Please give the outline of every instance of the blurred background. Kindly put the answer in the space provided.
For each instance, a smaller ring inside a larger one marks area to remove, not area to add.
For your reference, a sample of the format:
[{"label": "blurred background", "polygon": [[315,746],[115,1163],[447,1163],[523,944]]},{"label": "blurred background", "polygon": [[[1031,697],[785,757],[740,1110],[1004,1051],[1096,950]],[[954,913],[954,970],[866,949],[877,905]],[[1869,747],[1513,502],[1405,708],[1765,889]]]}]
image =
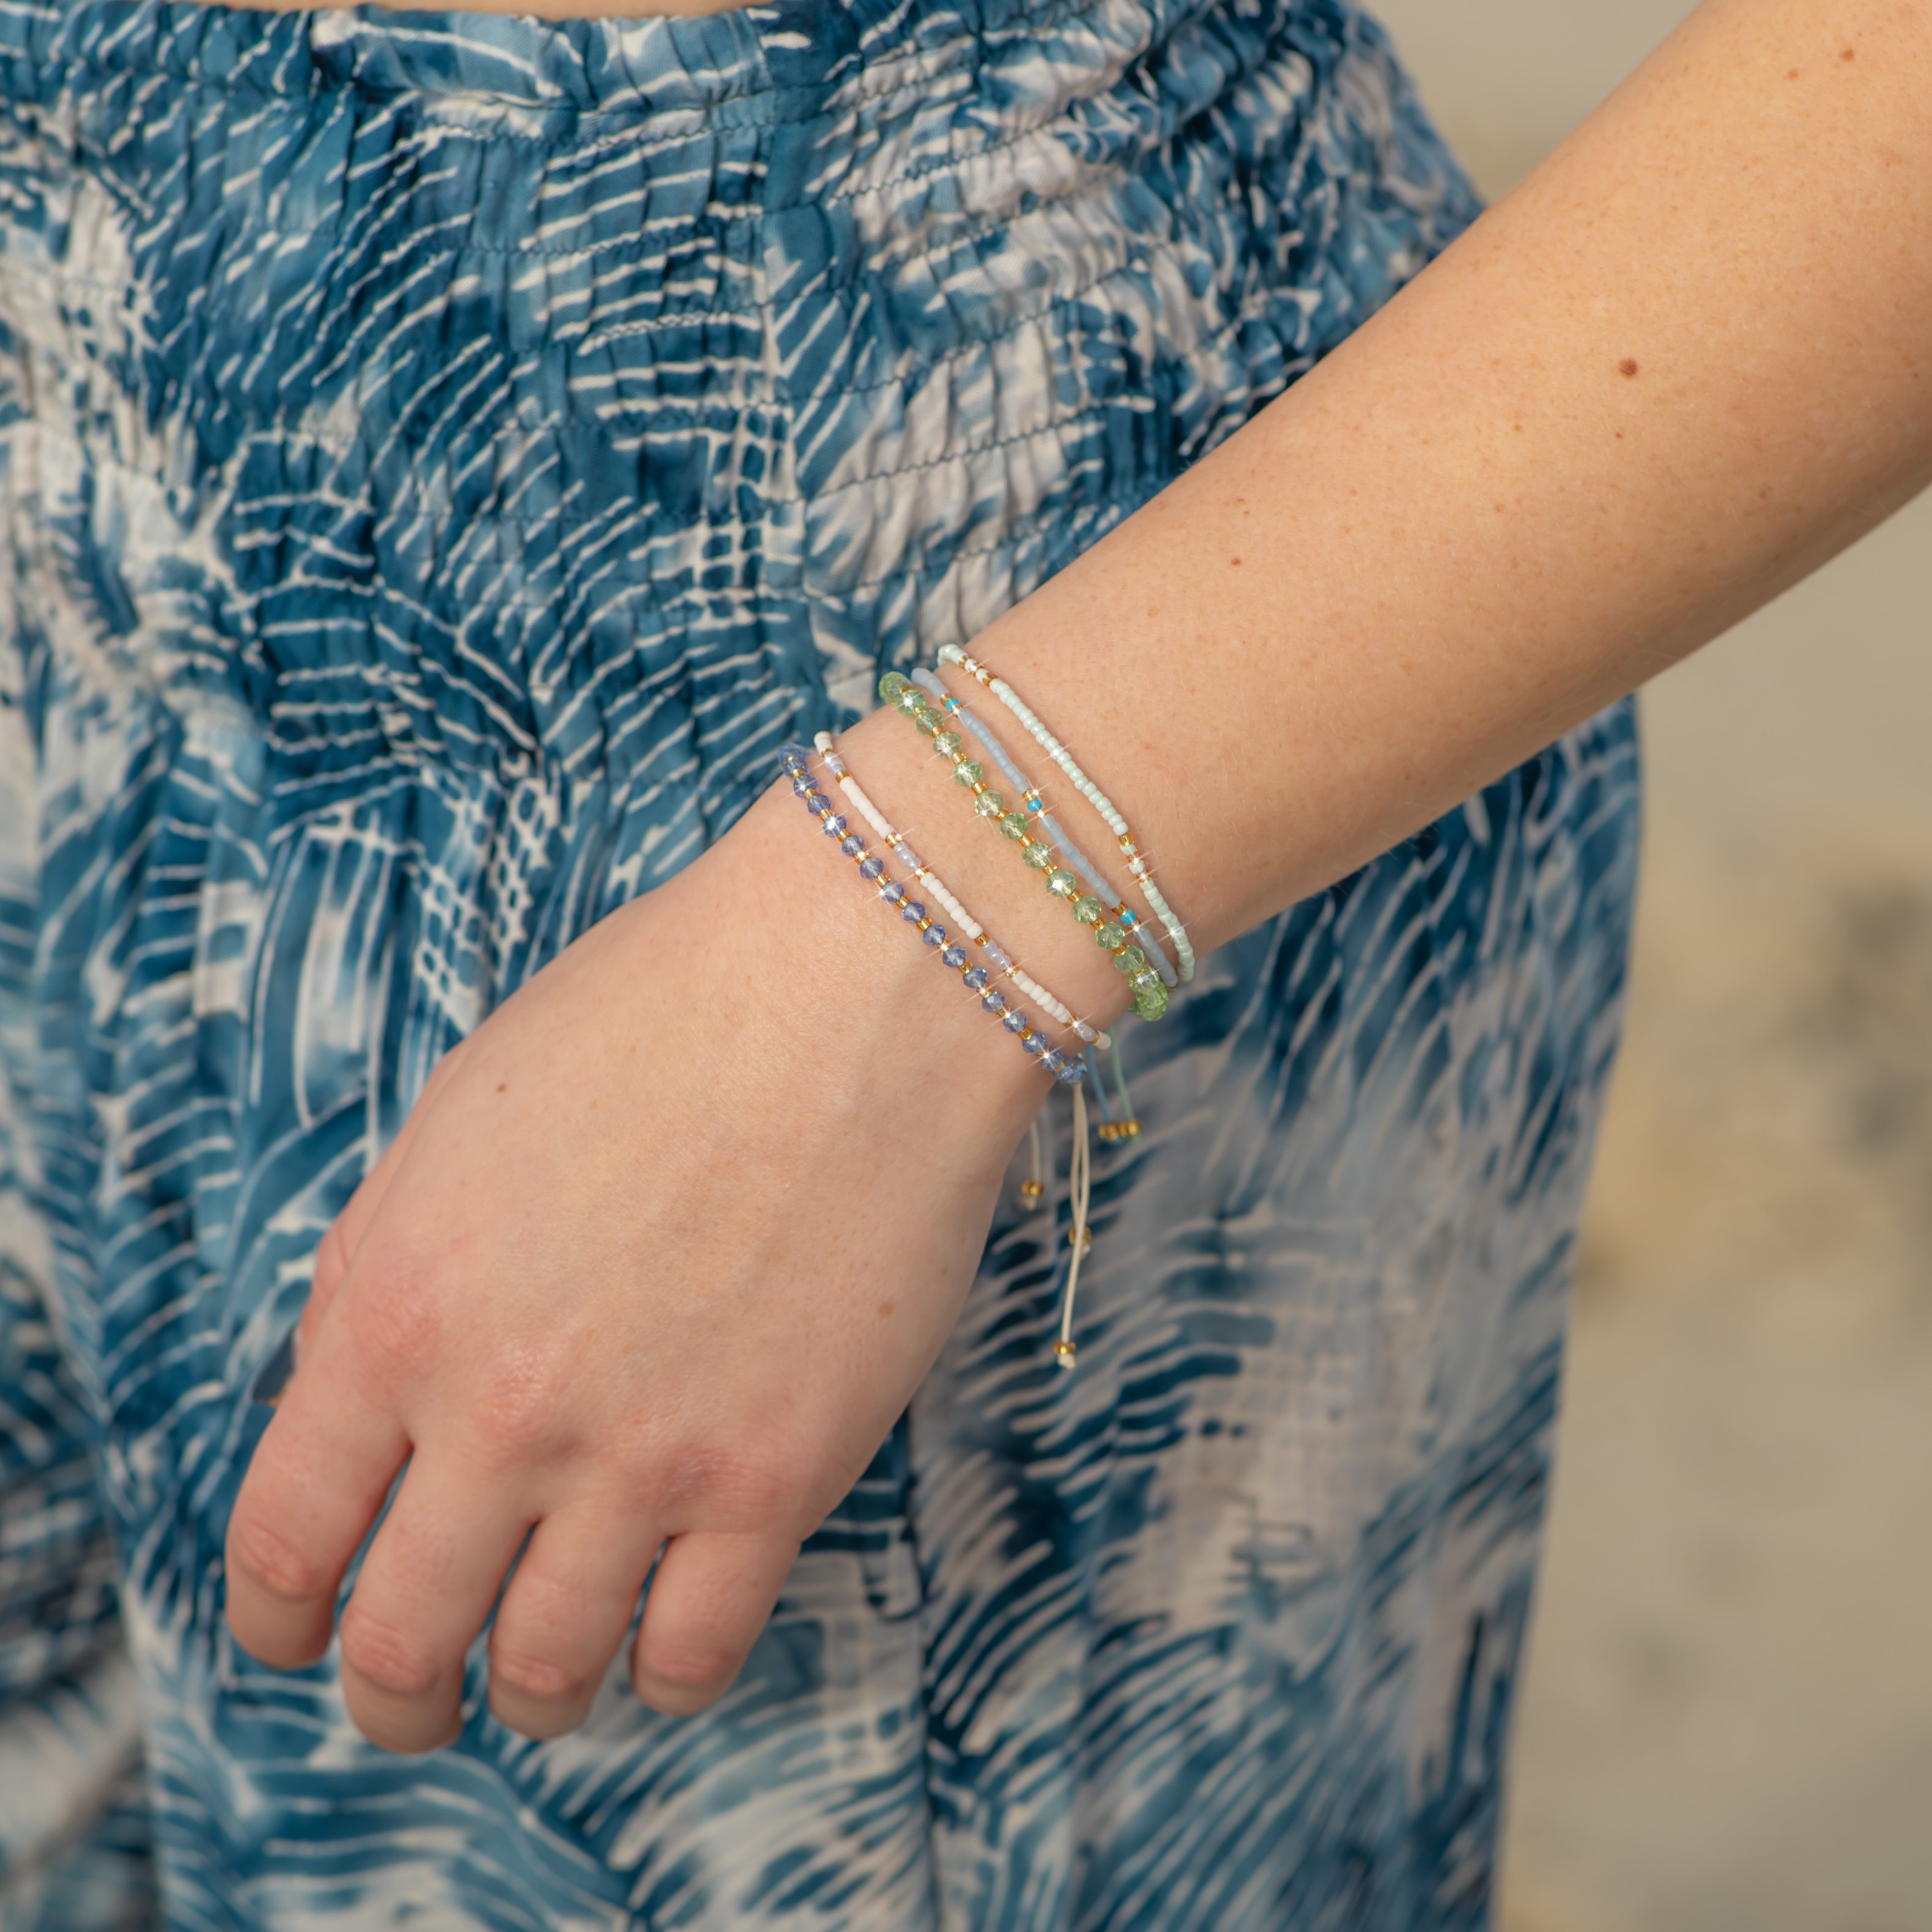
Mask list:
[{"label": "blurred background", "polygon": [[[1586,1226],[1548,1551],[1518,1730],[1501,1932],[1932,1932],[1932,495],[1647,692],[1647,857],[1626,1042]],[[1372,0],[1441,126],[1489,196],[1502,194],[1691,10],[1672,0]]]}]

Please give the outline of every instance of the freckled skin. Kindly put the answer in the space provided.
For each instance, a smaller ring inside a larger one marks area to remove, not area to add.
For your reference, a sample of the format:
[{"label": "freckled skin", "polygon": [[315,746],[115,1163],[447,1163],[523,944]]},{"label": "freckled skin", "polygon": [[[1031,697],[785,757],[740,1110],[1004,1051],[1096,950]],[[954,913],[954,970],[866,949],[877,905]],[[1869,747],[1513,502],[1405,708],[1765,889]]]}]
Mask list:
[{"label": "freckled skin", "polygon": [[[1156,499],[972,640],[1072,742],[1132,751],[1095,767],[1126,813],[1158,838],[1163,881],[1204,954],[1370,860],[1813,570],[1932,481],[1932,382],[1922,380],[1932,272],[1932,9],[1841,0],[1841,85],[1794,94],[1772,83],[1821,57],[1816,0],[1709,0],[1558,150],[1336,350]],[[357,1587],[366,1672],[344,1681],[362,1728],[400,1749],[438,1744],[456,1720],[461,1663],[530,1522],[538,1528],[494,1625],[514,1682],[492,1695],[505,1720],[541,1736],[570,1727],[626,1634],[644,1572],[665,1548],[632,1666],[639,1694],[665,1712],[692,1711],[726,1688],[808,1532],[860,1471],[932,1360],[964,1295],[1005,1162],[1040,1102],[1036,1076],[960,1002],[928,1003],[929,976],[859,902],[814,890],[776,922],[766,891],[797,871],[796,802],[776,792],[674,881],[594,928],[452,1056],[324,1246],[300,1359],[236,1507],[227,1606],[238,1641],[272,1663],[305,1663],[326,1644],[338,1580],[406,1459],[427,1500],[377,1532]],[[1119,976],[1044,902],[963,844],[955,890],[1015,923],[1028,967],[1101,1020],[1120,1011]],[[882,800],[922,795],[919,741],[882,716],[846,734],[846,751]],[[919,1216],[864,1212],[796,1130],[838,1106],[826,1134],[854,1174],[886,1174]],[[1671,374],[1638,404],[1601,379],[1618,340]],[[796,999],[800,958],[837,960],[844,998],[829,1018]],[[904,1078],[906,1041],[917,1038],[952,1083],[944,1110]],[[513,1083],[520,1102],[478,1135],[469,1096]],[[601,1578],[602,1619],[550,1616],[538,1588],[574,1603]],[[644,1091],[618,1045],[648,1037],[656,1064]],[[675,1400],[635,1401],[644,1377]]]}]

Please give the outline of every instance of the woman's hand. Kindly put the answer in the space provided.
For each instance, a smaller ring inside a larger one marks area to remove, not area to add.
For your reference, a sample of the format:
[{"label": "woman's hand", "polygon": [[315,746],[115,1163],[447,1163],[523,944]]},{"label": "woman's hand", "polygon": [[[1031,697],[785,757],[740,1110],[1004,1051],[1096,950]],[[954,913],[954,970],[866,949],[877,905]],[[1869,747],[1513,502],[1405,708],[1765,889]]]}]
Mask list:
[{"label": "woman's hand", "polygon": [[805,1538],[862,1472],[937,1353],[965,1296],[1010,1154],[1049,1084],[838,860],[790,796],[773,793],[710,854],[580,939],[442,1063],[400,1135],[323,1242],[295,1375],[255,1455],[227,1534],[228,1618],[242,1646],[273,1666],[310,1663],[328,1646],[340,1581],[406,1460],[408,1468],[342,1617],[342,1676],[350,1713],[370,1738],[398,1750],[429,1750],[457,1735],[464,1656],[514,1563],[489,1642],[492,1710],[532,1736],[561,1733],[585,1715],[662,1547],[631,1665],[638,1694],[662,1712],[691,1712],[718,1696],[740,1670]]}]

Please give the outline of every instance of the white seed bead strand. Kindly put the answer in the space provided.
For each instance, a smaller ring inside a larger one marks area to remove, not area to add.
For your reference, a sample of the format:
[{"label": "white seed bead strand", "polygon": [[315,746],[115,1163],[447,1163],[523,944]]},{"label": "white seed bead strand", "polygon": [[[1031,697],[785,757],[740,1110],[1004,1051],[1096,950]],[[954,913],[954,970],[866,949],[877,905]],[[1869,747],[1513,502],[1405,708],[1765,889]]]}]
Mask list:
[{"label": "white seed bead strand", "polygon": [[922,887],[935,897],[972,943],[982,949],[989,963],[1056,1022],[1086,1043],[1108,1048],[1112,1045],[1109,1034],[1074,1015],[1066,1006],[1024,970],[997,944],[933,872],[920,861],[899,832],[887,820],[852,776],[829,733],[820,732],[813,742],[835,779],[880,839],[893,850]]},{"label": "white seed bead strand", "polygon": [[1174,946],[1179,980],[1184,983],[1192,979],[1197,961],[1184,927],[1149,875],[1149,868],[1123,815],[1011,686],[958,646],[949,644],[940,646],[938,658],[966,672],[1000,700],[1092,806],[1114,836],[1128,868]]},{"label": "white seed bead strand", "polygon": [[938,700],[946,716],[965,729],[998,766],[1018,794],[1018,808],[1027,812],[1030,799],[1037,824],[1044,829],[1048,840],[1118,919],[1132,928],[1134,942],[1143,946],[1164,986],[1171,992],[1178,982],[1177,973],[1154,932],[1153,926],[1126,906],[1120,893],[1066,832],[1039,794],[995,736],[935,674],[921,668],[911,673],[912,681]]}]

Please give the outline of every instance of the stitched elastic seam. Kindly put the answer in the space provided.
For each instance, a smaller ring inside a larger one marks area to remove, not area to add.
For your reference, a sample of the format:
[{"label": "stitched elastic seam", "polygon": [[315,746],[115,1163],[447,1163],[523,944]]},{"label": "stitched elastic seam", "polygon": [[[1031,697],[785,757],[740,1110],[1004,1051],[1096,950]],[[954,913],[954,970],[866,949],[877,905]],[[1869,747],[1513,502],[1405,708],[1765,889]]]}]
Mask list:
[{"label": "stitched elastic seam", "polygon": [[[569,114],[578,122],[640,118],[650,110],[635,106],[601,109],[577,108],[568,101],[538,100],[476,88],[378,87],[359,74],[333,76],[323,71],[312,47],[308,51],[309,86],[274,87],[250,71],[253,53],[227,75],[218,77],[191,69],[178,77],[188,85],[231,92],[242,88],[267,98],[298,100],[321,93],[355,92],[381,102],[446,99],[542,112]],[[1055,10],[1051,4],[1023,10],[992,29],[962,36],[938,49],[914,48],[856,63],[854,80],[924,59],[943,61],[958,51],[962,59],[1000,39],[1010,39]],[[698,108],[671,110],[709,115],[730,104],[792,94],[814,95],[828,100],[826,110],[910,89],[920,83],[915,80],[835,99],[848,83],[832,80],[802,83],[771,83],[730,92]],[[37,80],[45,74],[81,71],[137,82],[152,74],[103,58],[92,46],[78,56],[38,56],[26,51],[0,52],[0,73],[17,64]],[[1082,22],[1112,4],[1113,0],[1094,0],[1060,16],[1070,24]],[[817,118],[810,113],[758,123],[760,125],[792,124]],[[754,50],[762,62],[764,51],[760,42]],[[513,136],[514,140],[542,140],[542,136]]]}]

